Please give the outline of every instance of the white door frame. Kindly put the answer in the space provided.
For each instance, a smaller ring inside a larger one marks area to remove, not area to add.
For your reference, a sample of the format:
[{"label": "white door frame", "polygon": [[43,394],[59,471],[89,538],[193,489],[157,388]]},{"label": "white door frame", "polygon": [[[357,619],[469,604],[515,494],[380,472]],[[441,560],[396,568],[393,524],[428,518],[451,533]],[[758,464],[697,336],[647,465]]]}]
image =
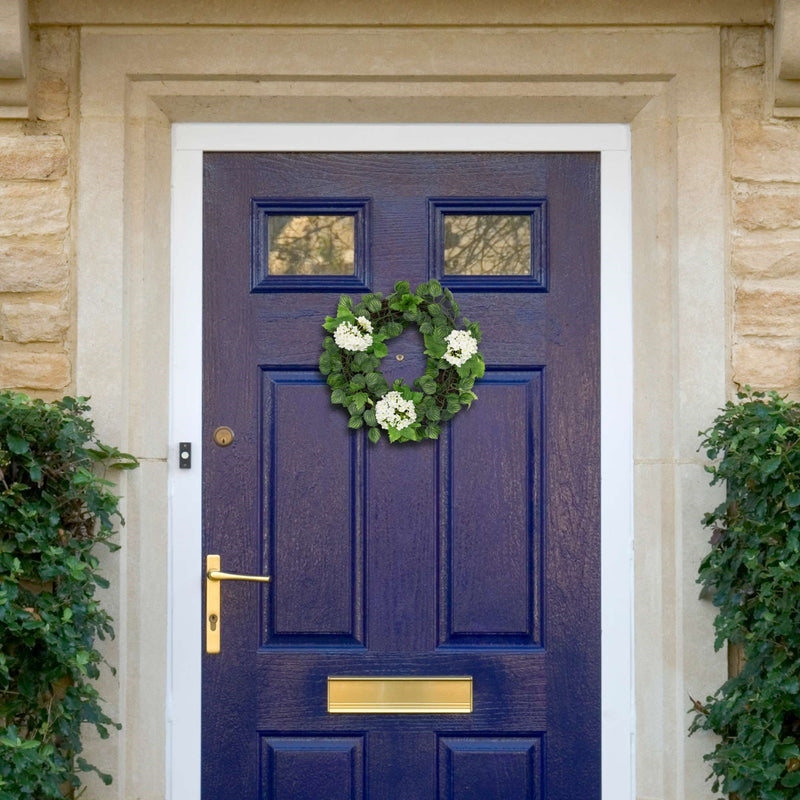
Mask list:
[{"label": "white door frame", "polygon": [[[633,412],[631,155],[629,127],[621,124],[306,124],[182,123],[173,125],[172,146],[170,428],[169,490],[170,504],[168,615],[167,727],[167,800],[200,800],[201,660],[201,622],[202,586],[197,574],[202,555],[201,528],[202,400],[202,160],[204,151],[420,151],[599,152],[601,156],[601,535],[602,796],[608,800],[635,800],[634,749],[635,721],[633,657]],[[177,466],[178,442],[193,442],[193,469],[180,471]]]}]

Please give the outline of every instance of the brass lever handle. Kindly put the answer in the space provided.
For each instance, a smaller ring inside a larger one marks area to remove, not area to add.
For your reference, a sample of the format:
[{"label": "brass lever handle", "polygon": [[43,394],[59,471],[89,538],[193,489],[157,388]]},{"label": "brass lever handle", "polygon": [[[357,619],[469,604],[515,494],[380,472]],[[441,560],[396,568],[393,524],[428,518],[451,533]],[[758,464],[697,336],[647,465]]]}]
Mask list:
[{"label": "brass lever handle", "polygon": [[220,653],[221,637],[221,589],[220,582],[224,580],[241,580],[265,583],[270,581],[270,576],[240,575],[221,571],[221,557],[217,554],[209,554],[206,559],[206,652],[210,654]]},{"label": "brass lever handle", "polygon": [[224,572],[216,570],[209,570],[207,573],[207,578],[212,581],[231,580],[239,580],[261,582],[268,582],[271,580],[270,576],[265,576],[243,575]]}]

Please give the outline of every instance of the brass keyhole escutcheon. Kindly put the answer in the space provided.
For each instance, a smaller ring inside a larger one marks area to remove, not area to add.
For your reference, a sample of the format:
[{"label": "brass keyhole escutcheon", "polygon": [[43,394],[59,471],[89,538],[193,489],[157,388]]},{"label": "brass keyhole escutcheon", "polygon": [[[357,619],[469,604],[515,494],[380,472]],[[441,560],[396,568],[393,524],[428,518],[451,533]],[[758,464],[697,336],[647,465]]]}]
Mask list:
[{"label": "brass keyhole escutcheon", "polygon": [[234,433],[231,428],[224,426],[220,426],[214,431],[213,436],[214,442],[221,447],[227,447],[234,441]]}]

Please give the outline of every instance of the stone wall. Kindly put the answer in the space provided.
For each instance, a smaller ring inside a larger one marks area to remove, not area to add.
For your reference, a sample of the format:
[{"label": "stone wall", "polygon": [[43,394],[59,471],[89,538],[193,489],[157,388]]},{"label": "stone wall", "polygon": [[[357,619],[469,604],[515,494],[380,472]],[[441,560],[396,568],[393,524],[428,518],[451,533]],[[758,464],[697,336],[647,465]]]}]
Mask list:
[{"label": "stone wall", "polygon": [[[77,130],[78,29],[45,26],[32,32],[32,121],[0,121],[0,386],[21,389],[45,396],[57,396],[71,389],[74,322],[72,214],[74,185],[74,146]],[[735,384],[778,389],[800,396],[800,122],[775,120],[770,115],[771,30],[759,27],[725,28],[722,33],[723,71],[723,110],[726,122],[730,171],[730,240],[732,378]]]},{"label": "stone wall", "polygon": [[800,122],[773,119],[770,112],[771,30],[760,28],[729,28],[723,32],[723,99],[730,170],[730,271],[732,287],[732,375],[735,383],[762,389],[772,388],[800,397]]},{"label": "stone wall", "polygon": [[71,388],[75,301],[73,289],[74,246],[73,241],[74,146],[76,141],[78,40],[76,29],[49,28],[31,32],[32,121],[0,120],[0,387],[18,389],[47,398],[61,396]]},{"label": "stone wall", "polygon": [[[88,796],[163,800],[167,742],[182,770],[168,773],[179,796],[190,796],[182,781],[198,774],[192,756],[196,702],[179,705],[176,690],[192,684],[196,663],[187,656],[188,672],[169,672],[165,647],[196,627],[196,575],[167,593],[167,563],[196,563],[199,503],[170,523],[168,496],[167,384],[170,120],[255,118],[257,113],[323,118],[332,111],[367,119],[417,119],[425,110],[460,103],[479,119],[559,113],[561,121],[636,120],[632,134],[637,222],[633,245],[637,276],[636,514],[636,579],[639,784],[640,798],[708,797],[701,754],[711,748],[699,736],[686,743],[687,695],[714,689],[723,670],[714,663],[709,616],[697,602],[696,566],[707,537],[698,535],[699,520],[710,502],[694,433],[724,396],[724,323],[731,315],[721,308],[724,198],[719,93],[720,29],[708,26],[527,29],[513,32],[438,28],[422,31],[374,27],[362,32],[228,29],[223,34],[203,27],[153,30],[88,24],[81,34],[80,200],[74,233],[36,234],[61,246],[64,288],[3,293],[3,301],[57,305],[64,301],[75,315],[73,244],[80,243],[79,349],[72,324],[64,342],[0,342],[10,352],[55,353],[70,359],[79,389],[92,393],[104,436],[142,457],[142,468],[125,478],[126,526],[122,552],[107,565],[112,584],[110,608],[118,622],[118,639],[109,644],[108,659],[119,667],[118,685],[101,688],[124,730],[106,743],[92,743],[93,759],[116,775],[111,789],[93,787]],[[70,156],[63,175],[51,181],[18,177],[3,183],[28,184],[44,193],[75,185],[75,88],[70,69],[59,73],[45,66],[42,41],[37,46],[36,123],[3,129],[3,137],[60,137]],[[64,39],[73,60],[75,43],[63,21],[49,19],[40,30],[45,42]],[[165,612],[171,598],[186,611],[168,632]],[[623,745],[614,754],[621,782],[626,784],[627,752]],[[173,690],[170,727],[161,726],[167,686]],[[61,117],[44,119],[46,100],[56,101],[61,93]],[[744,90],[757,68],[741,66]],[[274,75],[274,81],[237,80],[237,76]],[[624,525],[610,537],[626,547]],[[497,83],[505,72],[519,73],[519,80]],[[625,701],[612,711],[629,722]]]}]

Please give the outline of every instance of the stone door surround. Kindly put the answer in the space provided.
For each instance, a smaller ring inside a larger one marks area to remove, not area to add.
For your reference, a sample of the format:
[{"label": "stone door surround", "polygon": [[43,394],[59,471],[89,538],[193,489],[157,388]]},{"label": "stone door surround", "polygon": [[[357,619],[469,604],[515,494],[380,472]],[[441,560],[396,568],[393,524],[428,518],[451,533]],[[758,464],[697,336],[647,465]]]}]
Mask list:
[{"label": "stone door surround", "polygon": [[634,362],[637,734],[637,794],[641,798],[705,797],[704,739],[686,739],[686,697],[713,690],[724,676],[724,659],[713,655],[709,608],[698,604],[694,576],[705,542],[697,521],[711,502],[694,437],[726,397],[725,199],[720,95],[720,36],[718,28],[313,28],[122,28],[97,26],[81,29],[81,86],[77,205],[78,321],[76,379],[78,393],[92,395],[100,434],[142,457],[142,468],[126,477],[126,526],[121,553],[110,562],[111,608],[120,632],[108,658],[119,667],[118,683],[101,687],[125,726],[119,735],[91,745],[92,755],[117,776],[110,790],[94,790],[97,797],[163,798],[167,763],[165,731],[152,723],[164,716],[167,632],[168,458],[171,125],[175,122],[616,122],[630,124],[633,150]]}]

